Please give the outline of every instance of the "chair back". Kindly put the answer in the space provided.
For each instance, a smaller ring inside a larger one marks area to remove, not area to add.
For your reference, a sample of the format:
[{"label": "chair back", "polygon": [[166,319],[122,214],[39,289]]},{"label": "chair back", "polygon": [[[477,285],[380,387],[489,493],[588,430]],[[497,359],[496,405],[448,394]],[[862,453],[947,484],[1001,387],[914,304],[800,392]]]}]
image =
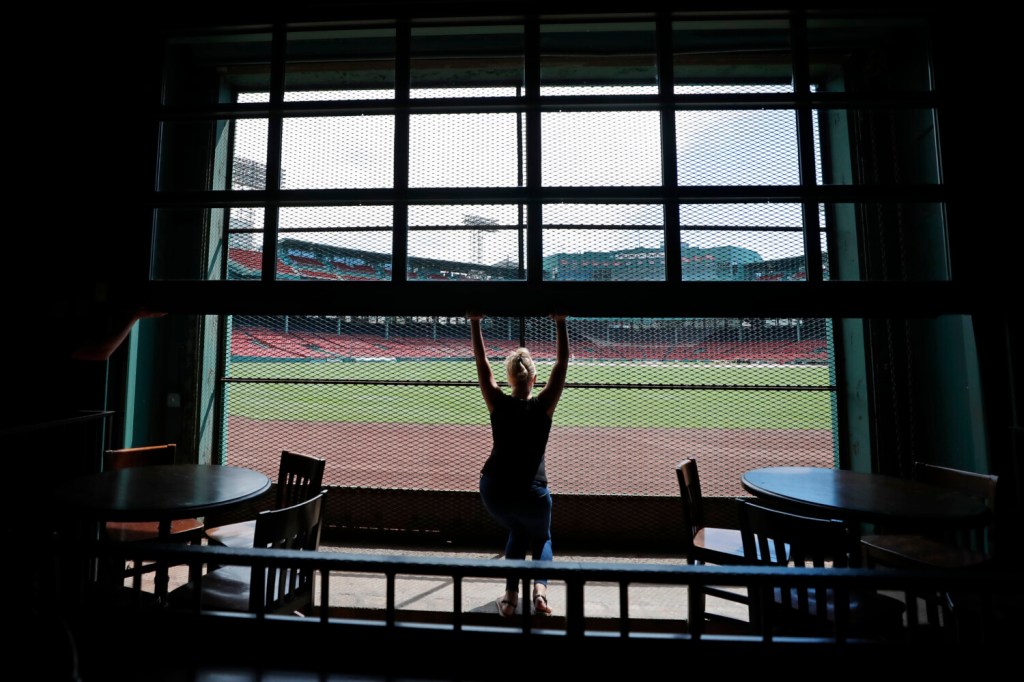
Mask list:
[{"label": "chair back", "polygon": [[[277,549],[318,551],[320,543],[324,501],[327,491],[322,489],[319,493],[293,506],[260,512],[257,517],[253,547],[257,549]],[[272,567],[261,569],[253,567],[250,583],[250,611],[258,614],[303,612],[313,604],[313,570],[291,567]]]},{"label": "chair back", "polygon": [[850,552],[853,545],[853,539],[846,524],[840,520],[803,516],[763,506],[747,500],[738,500],[740,516],[740,528],[743,539],[745,557],[749,563],[803,567],[822,568],[827,566],[850,567]]},{"label": "chair back", "polygon": [[104,452],[103,471],[128,468],[138,466],[175,464],[176,444],[171,444],[115,449],[109,449]]},{"label": "chair back", "polygon": [[[802,516],[762,506],[747,500],[738,500],[740,525],[746,561],[753,564],[815,568],[850,566],[851,534],[843,521]],[[820,586],[781,584],[771,589],[765,589],[751,599],[751,623],[770,623],[778,613],[791,622],[801,622],[825,630],[831,630],[834,608],[848,607],[849,599],[834,599],[833,590]]]},{"label": "chair back", "polygon": [[696,461],[692,458],[685,458],[676,466],[676,473],[680,491],[682,519],[684,528],[683,547],[684,551],[688,553],[693,549],[693,539],[704,526],[702,499],[702,493]]},{"label": "chair back", "polygon": [[275,494],[275,509],[281,509],[296,505],[318,494],[321,489],[325,468],[326,459],[289,451],[282,451],[281,456]]},{"label": "chair back", "polygon": [[990,512],[987,518],[977,524],[971,526],[946,529],[942,531],[940,539],[987,556],[994,556],[995,530],[996,494],[998,479],[996,475],[981,474],[958,469],[935,465],[919,461],[914,463],[913,479],[948,489],[953,489],[984,500]]}]

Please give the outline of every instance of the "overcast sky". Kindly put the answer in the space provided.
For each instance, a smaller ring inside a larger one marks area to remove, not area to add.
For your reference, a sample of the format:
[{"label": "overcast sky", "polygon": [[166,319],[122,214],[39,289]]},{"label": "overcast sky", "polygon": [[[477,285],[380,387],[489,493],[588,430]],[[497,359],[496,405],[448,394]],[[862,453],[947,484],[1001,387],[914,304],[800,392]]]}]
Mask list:
[{"label": "overcast sky", "polygon": [[[680,185],[794,185],[799,182],[795,114],[790,110],[678,111],[676,117],[677,165]],[[647,186],[660,184],[659,113],[646,111],[596,112],[545,112],[541,119],[543,155],[542,181],[545,186]],[[518,156],[520,118],[516,113],[414,114],[410,122],[410,187],[516,187],[522,182]],[[282,160],[284,189],[351,188],[392,188],[394,122],[392,116],[364,116],[285,118]],[[660,247],[663,239],[661,206],[655,205],[545,205],[543,215],[545,226],[583,224],[622,226],[622,230],[544,230],[544,254]],[[381,252],[391,251],[391,207],[384,206],[281,208],[280,227],[381,227],[381,232],[292,234],[294,238]],[[410,231],[409,255],[492,264],[517,255],[518,241],[515,229],[457,232]],[[683,226],[798,227],[801,223],[800,204],[708,204],[682,206],[679,219]],[[701,230],[684,232],[682,242],[695,247],[734,245],[754,249],[766,260],[803,254],[801,233]],[[518,206],[438,205],[410,207],[409,226],[456,225],[477,222],[513,228],[520,222]],[[236,122],[235,155],[266,162],[267,120],[241,119]],[[353,92],[288,93],[288,100],[345,99]],[[359,99],[391,98],[392,91],[358,92]],[[267,101],[266,93],[250,93],[238,101]],[[448,91],[414,91],[413,97],[448,95]],[[578,94],[579,89],[563,89],[542,94]],[[254,227],[263,227],[260,214],[251,215]],[[486,94],[509,94],[489,89]]]}]

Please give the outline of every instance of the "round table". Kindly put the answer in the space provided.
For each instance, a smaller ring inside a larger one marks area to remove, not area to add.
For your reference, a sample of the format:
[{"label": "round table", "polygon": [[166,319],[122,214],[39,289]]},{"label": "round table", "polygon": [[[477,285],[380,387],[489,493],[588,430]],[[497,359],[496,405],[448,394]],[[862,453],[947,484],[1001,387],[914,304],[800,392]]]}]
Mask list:
[{"label": "round table", "polygon": [[953,490],[899,477],[817,467],[768,467],[748,471],[740,477],[743,488],[757,497],[770,502],[775,506],[808,515],[830,517],[852,522],[862,522],[902,528],[913,527],[944,526],[974,523],[991,513],[984,500]]},{"label": "round table", "polygon": [[[190,464],[140,466],[114,470],[73,478],[55,486],[52,499],[58,510],[92,522],[117,521],[155,521],[159,523],[161,536],[168,536],[172,520],[200,516],[254,499],[269,490],[271,482],[267,476],[255,470],[233,466]],[[156,594],[162,595],[166,588],[166,571],[159,571]]]},{"label": "round table", "polygon": [[95,519],[129,521],[159,521],[162,527],[174,519],[198,516],[255,498],[268,490],[272,481],[263,473],[242,467],[214,465],[172,464],[142,466],[113,470],[71,479],[54,488],[55,503]]}]

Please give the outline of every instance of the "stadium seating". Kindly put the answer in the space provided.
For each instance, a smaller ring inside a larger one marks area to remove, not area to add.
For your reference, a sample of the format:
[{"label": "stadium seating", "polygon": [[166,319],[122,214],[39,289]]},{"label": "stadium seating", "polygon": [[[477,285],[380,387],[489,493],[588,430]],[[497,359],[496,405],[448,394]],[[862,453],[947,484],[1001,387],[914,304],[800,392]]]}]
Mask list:
[{"label": "stadium seating", "polygon": [[318,270],[313,270],[306,268],[301,268],[296,271],[301,277],[306,278],[328,280],[338,280],[339,276],[329,272]]},{"label": "stadium seating", "polygon": [[[235,327],[232,338],[232,353],[237,357],[289,359],[310,358],[316,359],[378,357],[441,359],[468,357],[466,339],[424,336],[383,336],[383,331],[376,333],[347,332],[340,334],[328,331],[282,331],[256,327]],[[823,340],[814,338],[797,341],[764,340],[738,341],[690,341],[679,343],[658,343],[636,344],[625,342],[605,342],[585,338],[574,341],[573,353],[576,358],[599,361],[710,362],[756,364],[819,364],[828,361],[828,348]],[[546,340],[529,342],[531,350],[537,360],[546,361],[555,356],[554,342]],[[516,341],[507,341],[494,346],[493,353],[501,354],[511,349]]]},{"label": "stadium seating", "polygon": [[319,260],[319,259],[311,257],[295,255],[289,255],[288,260],[294,265],[301,266],[324,267],[324,263]]}]

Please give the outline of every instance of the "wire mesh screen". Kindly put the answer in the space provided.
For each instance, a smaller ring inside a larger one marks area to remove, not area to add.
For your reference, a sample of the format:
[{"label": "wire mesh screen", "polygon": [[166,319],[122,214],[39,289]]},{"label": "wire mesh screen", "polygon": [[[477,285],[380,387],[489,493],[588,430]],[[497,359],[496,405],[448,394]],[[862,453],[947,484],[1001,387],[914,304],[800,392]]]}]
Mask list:
[{"label": "wire mesh screen", "polygon": [[[643,107],[580,106],[538,113],[540,161],[530,159],[528,113],[522,106],[487,108],[493,98],[515,101],[523,95],[519,29],[494,27],[476,32],[418,28],[411,37],[409,101],[444,102],[400,117],[368,108],[283,119],[277,169],[267,168],[270,131],[267,118],[239,119],[232,132],[230,183],[235,190],[263,190],[277,171],[281,190],[334,190],[445,189],[446,201],[382,202],[231,208],[227,226],[226,279],[260,279],[268,268],[281,281],[522,281],[533,267],[526,254],[540,252],[542,281],[600,282],[664,281],[671,271],[693,281],[806,280],[804,231],[810,229],[801,202],[687,202],[674,206],[652,199],[547,201],[532,213],[524,202],[479,194],[526,187],[535,161],[541,187],[654,188],[674,177],[676,186],[782,186],[800,184],[796,115],[792,109],[683,108],[663,127],[662,112]],[[741,497],[740,474],[763,465],[835,466],[835,388],[830,324],[821,319],[596,318],[569,320],[571,360],[566,391],[555,415],[546,458],[552,493],[594,500],[668,498],[679,495],[673,468],[683,456],[698,457],[706,497]],[[223,387],[224,460],[275,475],[281,450],[302,451],[326,458],[325,484],[352,490],[474,493],[491,444],[489,417],[477,384],[465,318],[355,315],[319,316],[236,316],[230,319]],[[630,27],[551,25],[540,32],[540,95],[589,100],[657,94],[653,24],[640,22]],[[389,99],[393,65],[385,51],[360,66],[317,75],[290,68],[285,102],[345,102]],[[521,345],[533,351],[542,385],[555,354],[553,324],[544,317],[484,319],[487,353],[500,379],[503,357]],[[792,92],[790,83],[710,84],[683,80],[674,92],[699,96]],[[345,51],[342,42],[295,34],[293,53]],[[679,264],[667,263],[666,224],[678,220]],[[405,273],[392,272],[396,230],[405,244]],[[674,134],[675,170],[666,174],[663,135]],[[259,89],[236,94],[239,104],[269,102],[269,93]],[[269,226],[276,234],[275,264],[265,263],[263,244]],[[825,217],[819,217],[821,251],[827,276]],[[501,45],[513,53],[488,55],[488,48]],[[540,250],[527,249],[531,234],[542,241]]]},{"label": "wire mesh screen", "polygon": [[[647,282],[737,282],[778,292],[780,302],[797,300],[821,280],[942,279],[943,272],[897,273],[885,254],[912,246],[942,251],[942,201],[900,196],[901,185],[938,183],[937,147],[927,70],[902,38],[927,35],[924,27],[886,20],[845,25],[815,16],[714,17],[697,15],[514,17],[282,25],[279,32],[244,27],[211,37],[178,36],[169,44],[159,188],[174,200],[155,210],[154,276],[259,281],[275,292],[275,304],[228,316],[220,386],[223,460],[275,474],[280,450],[299,450],[326,457],[328,485],[365,490],[472,492],[490,447],[488,416],[476,381],[466,320],[440,313],[458,311],[463,291],[489,281],[487,291],[569,287],[588,282],[643,288]],[[554,494],[591,497],[595,509],[611,496],[634,502],[678,496],[673,467],[685,455],[699,458],[704,495],[724,499],[742,495],[740,472],[764,464],[836,466],[839,419],[832,326],[830,319],[686,317],[686,300],[659,302],[652,318],[629,317],[634,311],[601,301],[569,322],[571,354],[567,388],[554,418],[547,465]],[[541,383],[554,353],[552,326],[543,299],[524,318],[483,320],[489,357],[499,378],[503,355],[523,344],[539,358]],[[346,312],[344,301],[390,288],[416,296],[406,312],[393,299],[378,313],[364,300]],[[294,316],[282,297],[305,295],[296,281],[320,293]],[[853,189],[886,184],[873,205]],[[913,107],[896,106],[892,93],[922,95]]]},{"label": "wire mesh screen", "polygon": [[[834,466],[834,387],[831,370],[833,355],[828,325],[821,319],[569,319],[571,361],[567,387],[557,409],[548,449],[548,472],[553,493],[585,495],[672,496],[678,493],[673,468],[684,455],[700,458],[705,495],[727,497],[745,494],[738,484],[741,473],[753,467],[783,465]],[[325,317],[234,317],[231,325],[230,362],[225,384],[226,440],[229,463],[259,468],[273,477],[281,450],[298,450],[327,458],[325,485],[365,488],[444,491],[477,491],[480,469],[490,450],[490,420],[477,383],[465,318]],[[485,318],[483,326],[486,349],[496,377],[503,377],[502,360],[520,345],[530,349],[538,364],[538,388],[544,380],[555,354],[553,323],[544,318]]]}]

